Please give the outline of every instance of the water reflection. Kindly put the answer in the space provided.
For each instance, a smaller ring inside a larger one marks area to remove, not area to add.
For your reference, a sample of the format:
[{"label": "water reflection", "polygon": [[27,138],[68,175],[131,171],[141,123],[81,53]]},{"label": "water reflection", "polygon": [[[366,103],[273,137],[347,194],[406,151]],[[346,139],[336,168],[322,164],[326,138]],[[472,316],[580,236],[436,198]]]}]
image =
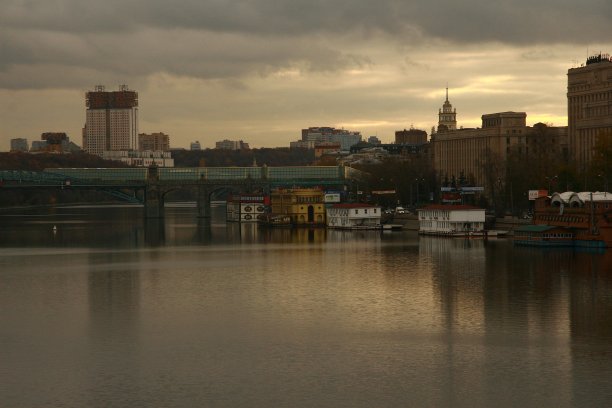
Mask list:
[{"label": "water reflection", "polygon": [[76,406],[191,406],[195,401],[211,406],[605,406],[609,400],[612,374],[612,266],[610,253],[514,248],[508,240],[472,240],[420,237],[413,232],[339,231],[320,229],[262,229],[254,224],[225,224],[220,207],[210,220],[195,218],[191,208],[169,209],[164,220],[143,221],[137,208],[95,209],[72,208],[14,218],[0,224],[0,359],[8,369],[0,372],[0,382],[9,385],[0,395],[11,406],[71,405]]}]

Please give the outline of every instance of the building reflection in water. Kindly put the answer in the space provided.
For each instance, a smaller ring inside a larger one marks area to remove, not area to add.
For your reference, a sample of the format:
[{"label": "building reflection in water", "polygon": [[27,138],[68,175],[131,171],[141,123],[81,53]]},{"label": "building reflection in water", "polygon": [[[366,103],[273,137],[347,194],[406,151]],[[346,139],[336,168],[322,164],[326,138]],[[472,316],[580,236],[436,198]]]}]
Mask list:
[{"label": "building reflection in water", "polygon": [[[453,386],[444,390],[444,405],[455,406],[459,389],[470,389],[483,400],[474,400],[474,405],[495,406],[500,395],[489,391],[499,388],[499,381],[512,381],[515,389],[527,389],[537,384],[548,397],[547,403],[555,405],[570,398],[571,360],[567,348],[559,346],[568,343],[569,323],[567,294],[569,262],[573,251],[563,251],[552,254],[540,249],[515,248],[504,240],[474,240],[429,238],[421,237],[419,244],[420,259],[430,263],[433,292],[439,306],[439,317],[442,326],[441,331],[446,347],[444,368],[437,374],[446,377],[446,382]],[[557,389],[559,382],[548,390],[541,377],[543,366],[568,386]],[[506,401],[518,401],[509,390]],[[467,370],[472,370],[469,376],[462,374]],[[507,353],[500,353],[499,349],[507,349]],[[499,367],[504,367],[500,377]]]},{"label": "building reflection in water", "polygon": [[[572,379],[572,390],[573,402],[575,406],[580,406],[586,401],[593,401],[592,406],[608,406],[612,397],[612,351],[610,347],[612,343],[612,250],[601,253],[585,251],[578,251],[573,254],[572,264],[574,269],[570,276],[570,284],[569,309],[570,317],[572,365],[574,375]],[[586,376],[580,373],[593,373],[594,375]],[[600,390],[608,390],[608,394],[603,394]]]},{"label": "building reflection in water", "polygon": [[[106,400],[110,406],[115,397],[125,401],[138,401],[142,399],[138,394],[137,388],[122,385],[136,383],[140,375],[139,351],[141,342],[139,336],[140,294],[139,270],[142,264],[139,251],[109,251],[92,252],[89,257],[88,292],[89,314],[89,324],[88,337],[90,345],[90,357],[92,361],[88,373],[90,380],[86,392],[91,400],[88,406],[95,406]],[[122,389],[125,394],[121,397],[109,394],[110,390]]]}]

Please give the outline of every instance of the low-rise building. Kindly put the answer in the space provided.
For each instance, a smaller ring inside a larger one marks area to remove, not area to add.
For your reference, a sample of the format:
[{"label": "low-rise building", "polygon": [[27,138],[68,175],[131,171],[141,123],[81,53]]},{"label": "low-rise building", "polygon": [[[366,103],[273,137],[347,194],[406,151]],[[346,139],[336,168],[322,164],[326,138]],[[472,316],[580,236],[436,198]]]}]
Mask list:
[{"label": "low-rise building", "polygon": [[272,214],[277,215],[286,215],[290,217],[292,225],[301,226],[309,226],[307,225],[321,226],[325,226],[325,217],[324,192],[318,189],[311,188],[309,189],[280,189],[274,190],[271,194],[270,201]]},{"label": "low-rise building", "polygon": [[320,159],[323,155],[327,154],[338,153],[341,149],[340,143],[334,142],[321,142],[315,144],[315,159]]},{"label": "low-rise building", "polygon": [[107,160],[111,160],[120,161],[131,166],[142,167],[148,167],[152,165],[155,165],[159,167],[174,167],[174,160],[171,156],[171,152],[151,151],[127,151],[124,150],[120,151],[104,151],[102,157]]}]

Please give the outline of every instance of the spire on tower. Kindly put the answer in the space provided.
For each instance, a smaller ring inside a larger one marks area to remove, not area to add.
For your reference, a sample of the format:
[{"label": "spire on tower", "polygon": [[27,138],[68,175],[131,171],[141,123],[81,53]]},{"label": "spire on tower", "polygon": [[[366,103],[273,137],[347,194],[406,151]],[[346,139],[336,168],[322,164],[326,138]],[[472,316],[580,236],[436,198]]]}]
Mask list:
[{"label": "spire on tower", "polygon": [[448,84],[447,82],[446,91],[446,102],[448,102]]}]

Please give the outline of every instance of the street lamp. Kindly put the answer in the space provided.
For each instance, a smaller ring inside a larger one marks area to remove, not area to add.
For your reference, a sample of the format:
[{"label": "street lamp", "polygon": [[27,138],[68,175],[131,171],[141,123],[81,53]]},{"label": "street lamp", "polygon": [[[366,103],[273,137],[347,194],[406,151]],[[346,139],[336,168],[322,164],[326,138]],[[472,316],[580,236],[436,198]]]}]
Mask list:
[{"label": "street lamp", "polygon": [[598,177],[603,179],[604,185],[604,196],[607,196],[608,186],[608,182],[607,175],[605,174],[599,174]]},{"label": "street lamp", "polygon": [[551,188],[552,182],[554,179],[558,179],[558,177],[556,174],[555,176],[549,177],[545,177],[548,182],[548,191],[549,195],[553,195],[551,193]]},{"label": "street lamp", "polygon": [[418,177],[415,179],[416,183],[416,205],[414,206],[418,206],[419,200],[419,185],[421,181],[424,181],[424,178],[418,178]]}]

